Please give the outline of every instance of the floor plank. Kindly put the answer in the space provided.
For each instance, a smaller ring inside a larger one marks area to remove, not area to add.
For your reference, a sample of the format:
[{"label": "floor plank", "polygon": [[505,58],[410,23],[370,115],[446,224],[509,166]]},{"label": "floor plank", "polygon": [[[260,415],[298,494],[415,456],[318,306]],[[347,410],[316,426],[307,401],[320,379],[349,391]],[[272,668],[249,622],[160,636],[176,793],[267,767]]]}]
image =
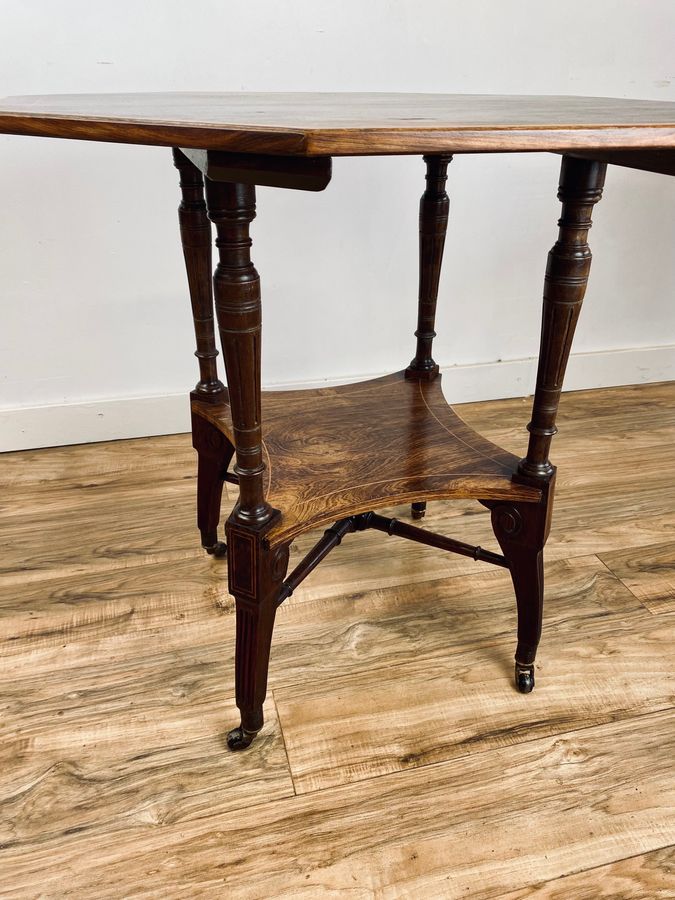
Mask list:
[{"label": "floor plank", "polygon": [[675,896],[675,845],[649,853],[640,854],[605,865],[513,892],[503,897],[504,900],[578,900],[602,900],[607,897],[613,900],[666,900]]},{"label": "floor plank", "polygon": [[132,889],[135,896],[256,898],[333,897],[367,898],[442,897],[503,898],[507,892],[665,847],[675,842],[675,805],[672,776],[675,738],[671,711],[542,739],[428,767],[421,781],[418,771],[408,771],[318,793],[264,804],[243,815],[222,814],[177,825],[129,828],[121,832],[54,837],[28,848],[6,849],[3,855],[5,878],[17,896],[36,896],[35,871],[39,871],[41,896],[55,896],[65,881],[73,897],[117,898]]},{"label": "floor plank", "polygon": [[[673,667],[675,520],[675,384],[636,386],[563,395],[553,457],[559,468],[556,510],[546,554],[547,610],[534,694],[523,698],[511,686],[516,612],[508,572],[376,533],[349,536],[280,609],[275,634],[265,728],[249,753],[231,755],[224,748],[224,734],[236,720],[233,693],[234,618],[224,562],[203,556],[194,525],[195,459],[188,434],[2,455],[0,459],[0,875],[2,897],[331,897],[620,898],[673,896],[675,687]],[[523,453],[531,400],[466,405],[458,411],[472,426],[515,453]],[[474,503],[431,503],[423,526],[496,550],[487,512]],[[293,542],[292,566],[319,536],[315,531]],[[386,511],[404,519],[408,508]],[[235,500],[230,486],[224,510]]]},{"label": "floor plank", "polygon": [[66,678],[61,696],[42,703],[33,695],[20,716],[9,711],[1,730],[0,833],[0,869],[9,849],[38,846],[55,837],[89,832],[110,833],[143,825],[151,829],[165,823],[184,822],[228,812],[234,816],[242,809],[294,794],[273,700],[269,699],[265,709],[268,725],[254,754],[230,755],[225,746],[224,721],[235,722],[237,717],[233,696],[224,703],[218,683],[218,667],[205,673],[197,666],[176,665],[169,660],[149,671],[147,666],[139,679],[119,679],[72,691]]},{"label": "floor plank", "polygon": [[[605,432],[605,441],[608,436],[620,443],[636,433],[657,433],[664,427],[675,428],[675,386],[672,381],[645,385],[629,385],[617,387],[565,392],[561,396],[557,419],[559,433],[555,439],[556,444],[566,440],[568,435],[575,434],[584,438],[597,427]],[[458,411],[472,426],[491,433],[503,433],[515,427],[522,427],[529,419],[532,406],[532,397],[521,397],[486,402],[463,403],[457,406]],[[446,394],[448,400],[451,404],[453,399]],[[650,441],[651,446],[659,441]]]},{"label": "floor plank", "polygon": [[[232,662],[234,646],[234,604],[223,583],[219,561],[187,561],[172,566],[170,582],[164,565],[140,567],[91,576],[77,581],[63,579],[27,585],[25,600],[14,604],[8,588],[0,592],[0,678],[0,695],[19,689],[11,680],[21,676],[21,691],[27,692],[35,680],[40,685],[52,671],[82,667],[86,678],[112,677],[123,663],[138,666],[166,653],[191,656],[205,666],[218,656]],[[311,678],[328,680],[346,670],[356,673],[416,659],[442,657],[472,645],[501,647],[507,655],[513,650],[516,623],[515,604],[508,572],[485,566],[471,575],[340,594],[310,601],[298,592],[279,609],[273,645],[270,675],[272,686],[291,685]],[[546,629],[551,639],[587,618],[643,610],[640,602],[594,557],[583,557],[546,563],[547,595]],[[224,691],[233,690],[232,672],[225,671]],[[369,565],[356,555],[351,563],[356,570]]]},{"label": "floor plank", "polygon": [[511,681],[512,647],[468,647],[462,652],[355,674],[347,671],[327,682],[317,679],[274,691],[296,791],[303,793],[448,759],[532,739],[543,734],[557,733],[675,706],[675,664],[671,650],[675,637],[675,617],[651,617],[646,613],[579,620],[562,635],[550,636],[536,666],[537,688],[530,696],[518,695]]},{"label": "floor plank", "polygon": [[[465,653],[468,648],[492,648],[509,663],[515,649],[516,609],[509,573],[492,567],[480,573],[389,588],[380,588],[335,598],[284,604],[279,611],[275,635],[272,681],[275,690],[287,689],[290,695],[310,684],[321,690],[348,672],[350,677],[385,670],[398,665],[414,665]],[[593,629],[609,616],[646,613],[631,593],[593,556],[551,562],[545,566],[547,597],[545,640],[564,643],[570,630]]]},{"label": "floor plank", "polygon": [[652,613],[675,612],[675,541],[645,547],[624,549],[602,554],[601,559]]},{"label": "floor plank", "polygon": [[[70,482],[81,485],[121,476],[123,480],[133,478],[135,473],[144,473],[146,480],[152,475],[152,480],[163,477],[163,473],[170,478],[175,477],[175,473],[194,463],[195,456],[189,433],[166,436],[94,443],[15,452],[3,453],[0,469],[0,486],[43,488],[48,485],[70,489]],[[186,409],[189,402],[186,396]]]}]

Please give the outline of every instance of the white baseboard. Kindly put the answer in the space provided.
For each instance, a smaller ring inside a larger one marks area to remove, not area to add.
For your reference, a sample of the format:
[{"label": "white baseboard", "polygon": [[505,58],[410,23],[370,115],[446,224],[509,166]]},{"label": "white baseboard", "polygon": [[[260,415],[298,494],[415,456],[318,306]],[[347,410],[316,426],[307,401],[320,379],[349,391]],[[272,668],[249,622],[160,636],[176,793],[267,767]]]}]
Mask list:
[{"label": "white baseboard", "polygon": [[[568,391],[675,380],[675,344],[662,346],[571,354],[566,373],[564,390]],[[446,367],[442,368],[444,393],[450,403],[473,402],[483,400],[526,396],[532,393],[535,384],[537,361],[536,357],[482,364]]]},{"label": "white baseboard", "polygon": [[[185,393],[0,410],[0,452],[186,432],[190,427],[189,404],[186,389]],[[564,388],[570,390],[675,380],[675,345],[575,354],[571,355]],[[529,395],[533,389],[536,371],[536,359],[529,358],[471,365],[443,367],[443,391],[450,402],[458,403]],[[295,389],[328,386],[378,376],[371,374],[356,377],[267,385],[268,389]]]}]

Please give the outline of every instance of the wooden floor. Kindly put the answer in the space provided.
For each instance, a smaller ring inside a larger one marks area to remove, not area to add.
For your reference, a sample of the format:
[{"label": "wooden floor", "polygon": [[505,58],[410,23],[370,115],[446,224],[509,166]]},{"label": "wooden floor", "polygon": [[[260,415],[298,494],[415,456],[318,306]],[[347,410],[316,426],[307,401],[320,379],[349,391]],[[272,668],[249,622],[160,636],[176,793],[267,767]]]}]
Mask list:
[{"label": "wooden floor", "polygon": [[[226,590],[225,562],[202,555],[194,522],[195,460],[186,435],[10,454],[0,457],[0,644],[0,895],[4,897],[433,898],[675,898],[675,384],[661,384],[563,395],[554,458],[559,467],[557,506],[547,550],[547,609],[534,694],[520,696],[511,685],[516,624],[508,572],[376,533],[349,536],[278,612],[264,731],[249,752],[230,755],[223,744],[226,730],[238,721],[233,699],[234,608]],[[460,410],[469,423],[514,453],[523,451],[528,400],[466,405]],[[424,525],[494,550],[488,515],[476,502],[432,503]],[[291,566],[317,537],[305,534],[293,548]]]}]

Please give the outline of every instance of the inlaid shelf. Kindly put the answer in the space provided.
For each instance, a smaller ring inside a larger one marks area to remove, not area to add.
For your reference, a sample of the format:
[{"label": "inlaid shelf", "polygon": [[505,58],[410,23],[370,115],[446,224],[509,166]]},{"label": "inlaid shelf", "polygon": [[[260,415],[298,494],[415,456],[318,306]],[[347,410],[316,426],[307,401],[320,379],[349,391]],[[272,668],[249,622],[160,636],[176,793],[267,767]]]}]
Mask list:
[{"label": "inlaid shelf", "polygon": [[[263,446],[265,466],[265,500],[282,514],[266,535],[271,547],[287,542],[303,532],[348,516],[395,504],[451,498],[539,502],[542,489],[512,481],[520,460],[481,436],[458,416],[442,395],[440,375],[430,382],[407,378],[400,372],[361,383],[311,390],[271,392],[262,393]],[[192,412],[210,422],[232,443],[234,438],[228,404],[192,400]]]}]

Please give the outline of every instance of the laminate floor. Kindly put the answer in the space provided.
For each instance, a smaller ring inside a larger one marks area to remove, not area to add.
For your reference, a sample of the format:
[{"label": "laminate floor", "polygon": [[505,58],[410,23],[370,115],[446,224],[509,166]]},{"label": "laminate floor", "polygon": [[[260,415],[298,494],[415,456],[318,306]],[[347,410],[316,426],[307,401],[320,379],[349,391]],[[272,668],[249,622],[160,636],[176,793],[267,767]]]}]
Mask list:
[{"label": "laminate floor", "polygon": [[[188,434],[9,454],[0,458],[0,897],[403,898],[621,898],[675,898],[675,383],[581,392],[563,395],[553,456],[559,470],[555,513],[546,556],[546,614],[534,694],[520,696],[511,685],[516,608],[507,571],[372,532],[349,536],[278,611],[264,730],[249,752],[230,754],[223,738],[237,720],[233,686],[234,608],[226,589],[226,563],[203,555],[194,523],[195,461]],[[529,400],[506,400],[459,407],[468,423],[513,453],[522,453]],[[474,502],[431,503],[423,526],[496,550],[487,511]],[[292,546],[291,569],[318,536],[306,533]]]}]

